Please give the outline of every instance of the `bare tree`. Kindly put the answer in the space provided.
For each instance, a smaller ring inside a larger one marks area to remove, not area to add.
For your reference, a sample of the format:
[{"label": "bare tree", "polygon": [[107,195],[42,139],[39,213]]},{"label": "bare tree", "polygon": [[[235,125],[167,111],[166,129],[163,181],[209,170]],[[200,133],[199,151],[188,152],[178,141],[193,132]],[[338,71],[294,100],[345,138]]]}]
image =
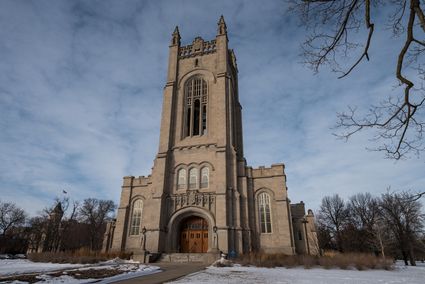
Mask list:
[{"label": "bare tree", "polygon": [[[328,65],[335,72],[340,74],[338,78],[343,78],[348,75],[364,60],[369,60],[369,51],[375,31],[375,23],[372,17],[374,11],[381,11],[385,8],[391,11],[388,20],[393,35],[406,38],[399,50],[398,55],[394,55],[395,69],[395,76],[403,90],[395,99],[390,97],[378,105],[373,105],[367,114],[358,116],[355,107],[349,107],[347,112],[338,113],[337,127],[342,131],[336,136],[347,139],[357,132],[366,129],[376,129],[375,139],[382,142],[375,150],[384,151],[389,158],[399,159],[409,153],[418,154],[424,150],[423,137],[425,122],[422,114],[425,98],[425,89],[423,84],[425,77],[425,70],[420,63],[425,50],[424,34],[425,30],[425,18],[423,10],[425,0],[288,0],[291,4],[291,10],[299,13],[302,21],[312,32],[303,44],[303,55],[307,64],[317,73],[321,65]],[[358,57],[347,67],[341,67],[341,61],[353,52]],[[352,33],[365,32],[363,46],[358,42]],[[419,76],[413,78],[408,76],[409,72],[408,68],[413,68]],[[378,24],[385,25],[380,17],[376,16]],[[356,54],[355,49],[362,46],[361,52]]]},{"label": "bare tree", "polygon": [[350,217],[359,228],[367,230],[371,229],[376,221],[379,211],[379,205],[377,200],[369,193],[359,193],[352,196],[349,201],[348,208],[350,212]]},{"label": "bare tree", "polygon": [[408,264],[408,258],[412,266],[417,264],[415,262],[414,249],[415,243],[417,243],[420,234],[423,228],[424,216],[421,212],[421,203],[413,199],[411,193],[404,191],[400,193],[392,193],[388,191],[387,193],[382,195],[380,205],[381,211],[380,213],[388,228],[392,233],[398,244],[398,247],[401,252],[406,265]]},{"label": "bare tree", "polygon": [[358,236],[363,247],[369,246],[369,250],[375,251],[379,251],[382,257],[385,257],[385,249],[390,242],[390,238],[387,232],[387,228],[380,215],[380,209],[379,200],[371,195],[370,193],[358,193],[350,198],[349,206],[350,218],[357,227],[357,229],[362,233]]},{"label": "bare tree", "polygon": [[337,194],[331,196],[325,196],[322,200],[318,216],[319,225],[325,228],[330,232],[336,243],[337,250],[343,251],[342,237],[341,233],[344,226],[349,218],[349,212],[345,203],[343,199]]},{"label": "bare tree", "polygon": [[28,223],[29,227],[28,228],[28,242],[29,252],[33,253],[42,251],[43,247],[43,239],[48,220],[47,216],[43,215],[41,216],[37,216],[30,219]]},{"label": "bare tree", "polygon": [[26,214],[24,210],[16,206],[15,204],[6,202],[4,203],[0,201],[0,229],[2,236],[5,236],[8,230],[15,226],[23,225],[25,222],[26,218]]},{"label": "bare tree", "polygon": [[92,250],[97,250],[101,248],[102,244],[103,231],[101,231],[102,227],[104,226],[109,214],[113,212],[115,208],[115,203],[111,200],[102,200],[90,198],[84,200],[79,212],[80,217],[82,221],[90,225],[90,241]]}]

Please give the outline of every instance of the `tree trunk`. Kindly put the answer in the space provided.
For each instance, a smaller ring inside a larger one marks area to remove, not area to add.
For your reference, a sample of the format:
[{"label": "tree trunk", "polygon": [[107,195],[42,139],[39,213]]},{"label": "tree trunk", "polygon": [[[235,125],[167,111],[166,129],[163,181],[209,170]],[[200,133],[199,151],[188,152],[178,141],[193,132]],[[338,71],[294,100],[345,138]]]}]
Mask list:
[{"label": "tree trunk", "polygon": [[402,249],[402,252],[403,260],[406,266],[408,266],[408,261],[407,254],[404,249],[403,251]]},{"label": "tree trunk", "polygon": [[415,260],[413,247],[411,241],[409,244],[409,257],[411,266],[416,266],[416,264]]}]

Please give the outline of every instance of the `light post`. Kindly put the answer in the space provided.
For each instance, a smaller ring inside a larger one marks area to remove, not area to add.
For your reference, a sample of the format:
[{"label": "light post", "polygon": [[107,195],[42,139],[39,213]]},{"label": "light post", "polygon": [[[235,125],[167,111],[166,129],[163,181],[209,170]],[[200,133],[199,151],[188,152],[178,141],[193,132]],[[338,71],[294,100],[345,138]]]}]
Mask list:
[{"label": "light post", "polygon": [[218,251],[218,237],[217,230],[218,230],[217,226],[215,226],[213,227],[214,237],[214,242],[215,250]]},{"label": "light post", "polygon": [[144,254],[143,263],[146,263],[146,254],[147,256],[146,249],[146,234],[147,230],[144,226],[142,229],[143,241],[142,246],[143,256]]}]

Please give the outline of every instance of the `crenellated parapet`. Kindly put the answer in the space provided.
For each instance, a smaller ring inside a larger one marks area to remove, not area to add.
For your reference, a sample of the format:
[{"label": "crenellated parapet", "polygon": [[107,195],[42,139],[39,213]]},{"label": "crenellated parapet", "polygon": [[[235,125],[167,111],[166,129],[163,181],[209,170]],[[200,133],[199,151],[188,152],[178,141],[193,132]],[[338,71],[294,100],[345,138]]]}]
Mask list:
[{"label": "crenellated parapet", "polygon": [[285,166],[282,162],[278,164],[274,164],[270,166],[272,167],[259,166],[258,168],[247,167],[248,176],[252,178],[272,177],[279,176],[285,176]]},{"label": "crenellated parapet", "polygon": [[141,176],[137,177],[131,176],[125,176],[123,179],[123,187],[142,186],[147,186],[152,183],[151,179],[151,175],[147,175],[149,176]]},{"label": "crenellated parapet", "polygon": [[212,53],[216,52],[216,40],[206,41],[205,41],[200,37],[196,37],[192,43],[193,44],[189,45],[183,46],[179,48],[179,58],[181,59],[193,57]]}]

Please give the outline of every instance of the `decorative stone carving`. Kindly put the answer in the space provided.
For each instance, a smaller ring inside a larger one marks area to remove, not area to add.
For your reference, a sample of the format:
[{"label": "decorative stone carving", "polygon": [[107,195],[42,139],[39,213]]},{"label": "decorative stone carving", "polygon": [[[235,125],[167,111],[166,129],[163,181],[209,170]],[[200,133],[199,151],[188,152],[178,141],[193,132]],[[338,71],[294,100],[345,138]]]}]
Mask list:
[{"label": "decorative stone carving", "polygon": [[203,50],[203,46],[204,40],[200,37],[196,37],[193,42],[192,44],[193,52],[193,53],[198,52],[202,52]]},{"label": "decorative stone carving", "polygon": [[180,58],[187,58],[216,52],[216,40],[206,41],[199,37],[197,37],[193,42],[191,45],[182,46],[179,50],[179,54]]},{"label": "decorative stone carving", "polygon": [[169,217],[176,211],[181,208],[190,206],[194,206],[206,209],[213,212],[215,208],[215,195],[212,193],[203,193],[196,190],[187,190],[186,193],[180,194],[171,195],[167,197],[167,203],[169,211]]}]

